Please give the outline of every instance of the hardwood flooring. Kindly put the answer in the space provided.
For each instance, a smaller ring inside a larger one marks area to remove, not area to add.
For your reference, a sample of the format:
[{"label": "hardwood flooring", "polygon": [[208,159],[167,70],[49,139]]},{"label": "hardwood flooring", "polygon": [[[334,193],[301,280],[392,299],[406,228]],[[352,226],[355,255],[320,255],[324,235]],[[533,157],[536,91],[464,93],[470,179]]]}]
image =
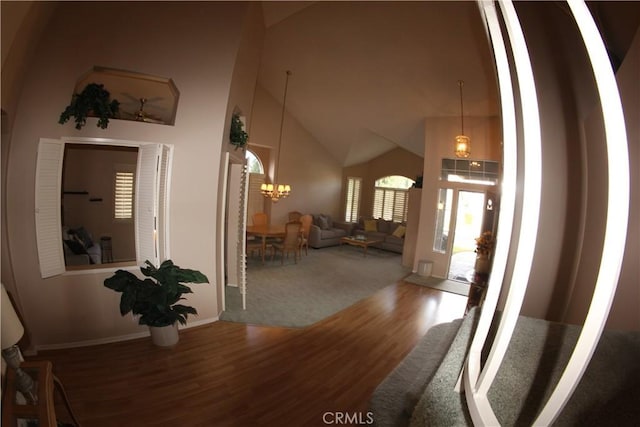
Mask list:
[{"label": "hardwood flooring", "polygon": [[[44,352],[31,359],[45,359],[53,362],[54,372],[63,383],[75,413],[83,427],[154,426],[323,426],[327,423],[337,424],[335,413],[348,413],[366,423],[368,401],[375,388],[394,368],[431,326],[463,316],[467,298],[400,281],[313,326],[301,329],[254,326],[220,321],[212,324],[180,331],[180,343],[172,351],[154,347],[148,338],[97,346]],[[58,418],[65,420],[66,413],[63,406],[57,404]]]}]

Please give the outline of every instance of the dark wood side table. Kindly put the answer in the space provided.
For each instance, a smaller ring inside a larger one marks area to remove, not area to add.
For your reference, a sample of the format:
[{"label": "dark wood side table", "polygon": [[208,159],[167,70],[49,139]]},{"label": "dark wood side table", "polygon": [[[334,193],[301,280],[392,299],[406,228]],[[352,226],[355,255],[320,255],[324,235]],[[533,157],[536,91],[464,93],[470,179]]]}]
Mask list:
[{"label": "dark wood side table", "polygon": [[80,426],[71,408],[61,382],[53,375],[51,361],[26,361],[21,364],[21,368],[35,380],[36,388],[37,402],[24,404],[16,402],[15,370],[7,368],[6,379],[6,389],[3,389],[2,398],[2,425],[9,427],[16,426],[19,419],[32,420],[37,420],[39,427],[57,427],[54,399],[54,388],[61,394],[68,412],[76,426]]}]

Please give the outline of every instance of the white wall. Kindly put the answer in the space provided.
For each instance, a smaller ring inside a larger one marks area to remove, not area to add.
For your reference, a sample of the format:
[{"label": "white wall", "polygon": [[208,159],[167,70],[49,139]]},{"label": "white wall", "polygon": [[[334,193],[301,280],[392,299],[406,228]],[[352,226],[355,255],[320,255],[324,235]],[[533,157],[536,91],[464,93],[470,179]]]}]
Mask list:
[{"label": "white wall", "polygon": [[343,186],[341,198],[341,219],[344,219],[344,214],[346,211],[346,201],[347,181],[348,177],[362,177],[362,182],[360,204],[359,216],[366,217],[372,217],[373,209],[375,181],[382,177],[392,175],[402,175],[415,181],[418,175],[423,175],[424,160],[423,158],[402,148],[398,147],[372,159],[370,161],[343,168]]},{"label": "white wall", "polygon": [[[63,2],[57,8],[25,76],[25,86],[19,101],[12,138],[7,177],[7,232],[16,285],[28,329],[36,346],[43,346],[104,339],[145,331],[128,317],[121,318],[118,311],[119,294],[105,288],[102,282],[111,272],[59,276],[44,280],[40,279],[35,242],[34,217],[34,178],[37,142],[42,137],[80,136],[166,143],[175,145],[170,206],[170,250],[172,259],[180,266],[202,270],[214,283],[216,276],[216,229],[220,155],[225,133],[229,94],[247,2],[226,3],[208,2],[184,3],[97,3]],[[59,125],[56,120],[69,101],[76,79],[95,65],[129,70],[172,78],[181,92],[175,126],[168,126],[113,120],[105,131],[97,128],[92,118],[81,132],[74,129],[73,124]],[[214,321],[219,313],[219,296],[213,283],[192,286],[194,293],[185,301],[199,311],[198,321]]]},{"label": "white wall", "polygon": [[[448,262],[448,256],[433,251],[433,246],[437,207],[437,192],[441,184],[439,180],[441,169],[441,158],[455,158],[454,149],[454,137],[460,133],[460,117],[430,117],[425,119],[425,147],[423,184],[417,242],[413,270],[416,271],[419,260],[429,260],[433,262],[432,276],[446,277]],[[471,160],[486,160],[501,161],[501,139],[498,120],[494,117],[485,118],[481,117],[465,117],[465,133],[471,140]],[[475,188],[483,191],[485,187],[476,184]]]},{"label": "white wall", "polygon": [[[626,245],[620,278],[608,321],[607,327],[615,329],[640,330],[640,178],[639,174],[640,154],[640,128],[637,121],[640,115],[640,35],[640,29],[637,33],[628,54],[616,75],[624,110],[629,148],[630,176],[630,211]],[[581,262],[574,293],[568,303],[566,321],[582,323],[593,290],[595,269],[599,264],[598,254],[600,247],[599,242],[592,239],[600,237],[601,229],[594,231],[594,227],[600,227],[605,218],[601,212],[596,218],[587,223],[585,238],[585,259]],[[604,171],[601,164],[596,161],[603,161],[604,156],[601,149],[593,155],[597,156],[589,173],[590,183],[589,187],[603,196],[590,196],[587,202],[587,210],[594,213],[601,209],[606,196],[606,180],[597,179]],[[604,128],[600,112],[595,108],[586,119],[584,124],[587,144],[599,146],[603,143]]]},{"label": "white wall", "polygon": [[640,116],[640,55],[640,28],[636,33],[629,52],[617,74],[617,79],[621,94],[625,116],[627,136],[629,144],[630,174],[630,208],[629,225],[623,265],[616,295],[608,321],[608,327],[620,329],[640,330],[640,256],[640,126],[638,120]]},{"label": "white wall", "polygon": [[[217,295],[218,301],[223,301],[226,282],[238,284],[238,280],[225,276],[225,272],[238,271],[239,263],[229,254],[237,253],[238,237],[238,213],[230,209],[229,203],[233,200],[239,202],[240,192],[240,182],[236,180],[223,189],[226,179],[223,175],[225,170],[231,170],[232,165],[245,164],[244,151],[229,143],[229,133],[232,114],[236,112],[245,117],[246,123],[246,130],[250,129],[252,120],[254,91],[256,83],[262,48],[262,42],[265,30],[261,4],[257,2],[251,2],[244,12],[243,22],[239,45],[234,66],[226,114],[223,143],[221,147],[222,152],[219,173],[219,194],[226,190],[227,198],[219,197],[217,208],[218,221],[216,227],[220,252],[226,247],[227,256],[218,253],[217,264]],[[227,151],[229,155],[228,165],[224,165]],[[218,304],[219,310],[223,309],[222,305]]]},{"label": "white wall", "polygon": [[[559,13],[553,3],[518,3],[517,7],[524,29],[533,65],[541,114],[543,175],[542,184],[542,211],[531,276],[522,312],[526,315],[579,324],[583,323],[593,291],[600,261],[606,215],[607,179],[606,155],[598,99],[591,69],[575,26],[567,14]],[[631,147],[630,165],[632,174],[631,202],[629,239],[621,276],[608,327],[623,329],[640,329],[640,301],[638,287],[638,191],[637,187],[638,151],[638,37],[629,50],[630,54],[619,71],[618,80],[622,94]],[[543,29],[539,22],[547,22]]]},{"label": "white wall", "polygon": [[[292,187],[292,192],[289,197],[271,205],[270,220],[274,224],[287,222],[289,210],[315,214],[324,213],[339,219],[342,167],[295,118],[286,111],[284,122],[278,177],[279,181],[289,183]],[[270,176],[272,181],[274,174],[274,168],[277,161],[277,150],[281,118],[282,104],[269,95],[264,89],[257,86],[253,118],[250,136],[250,143],[273,148],[269,166],[265,165],[266,169],[271,171]],[[295,91],[295,74],[290,77],[289,90]],[[285,79],[285,69],[281,77]]]}]

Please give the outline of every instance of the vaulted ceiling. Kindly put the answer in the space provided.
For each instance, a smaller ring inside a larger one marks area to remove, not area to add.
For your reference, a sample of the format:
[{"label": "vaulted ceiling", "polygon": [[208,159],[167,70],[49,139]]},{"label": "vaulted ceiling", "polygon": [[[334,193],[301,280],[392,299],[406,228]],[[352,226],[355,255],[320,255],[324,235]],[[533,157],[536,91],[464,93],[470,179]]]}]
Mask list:
[{"label": "vaulted ceiling", "polygon": [[[396,147],[401,147],[420,156],[424,153],[424,117],[460,117],[459,79],[464,81],[464,116],[499,116],[497,85],[491,52],[476,1],[358,1],[262,2],[266,32],[259,82],[276,100],[282,101],[286,69],[292,70],[286,108],[343,166],[360,163]],[[623,59],[640,25],[640,1],[589,1],[588,5],[615,63]],[[563,2],[542,2],[545,6],[557,8],[558,13],[570,13]]]},{"label": "vaulted ceiling", "polygon": [[426,2],[263,2],[266,32],[258,82],[277,100],[282,102],[286,70],[291,70],[286,108],[343,166],[361,163],[399,146],[422,157],[424,150],[424,117],[460,116],[460,98],[458,80],[464,80],[464,116],[494,116],[498,114],[497,91],[491,53],[476,2]]}]

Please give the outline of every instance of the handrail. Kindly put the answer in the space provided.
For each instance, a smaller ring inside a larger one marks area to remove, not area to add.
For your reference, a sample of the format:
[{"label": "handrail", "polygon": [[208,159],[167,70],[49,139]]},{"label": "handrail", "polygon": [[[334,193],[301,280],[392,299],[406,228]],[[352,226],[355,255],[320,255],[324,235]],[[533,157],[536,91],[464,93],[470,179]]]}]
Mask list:
[{"label": "handrail", "polygon": [[506,269],[510,247],[510,238],[501,238],[501,236],[511,236],[514,222],[516,197],[517,161],[517,138],[515,102],[507,52],[502,34],[495,4],[492,0],[480,0],[478,4],[488,32],[488,38],[492,44],[496,69],[498,76],[499,92],[501,104],[503,143],[503,173],[501,185],[501,201],[496,233],[497,241],[493,257],[492,273],[489,278],[486,296],[470,348],[464,374],[464,385],[467,403],[475,424],[493,424],[497,422],[485,396],[476,395],[476,384],[480,371],[481,355],[497,305]]},{"label": "handrail", "polygon": [[[538,108],[532,70],[523,34],[511,0],[501,0],[499,4],[504,24],[510,40],[512,57],[515,65],[522,110],[522,122],[524,133],[524,191],[522,197],[522,223],[516,243],[517,249],[505,307],[497,333],[482,371],[480,358],[501,290],[501,283],[504,278],[510,242],[499,238],[496,248],[493,269],[482,311],[464,368],[463,376],[467,405],[474,425],[499,425],[487,395],[505,354],[518,318],[531,269],[535,241],[538,231],[541,173],[541,145]],[[623,112],[615,77],[599,32],[583,0],[567,0],[586,47],[600,97],[605,130],[608,168],[608,202],[604,241],[596,285],[587,317],[571,357],[556,387],[535,421],[533,425],[550,425],[555,421],[578,384],[595,350],[608,316],[621,270],[628,224],[629,206],[629,169],[628,146]],[[515,199],[515,161],[516,157],[515,122],[511,71],[495,1],[477,0],[493,47],[502,104],[504,142],[503,200],[497,231],[509,237],[513,226]]]},{"label": "handrail", "polygon": [[608,192],[607,215],[602,253],[596,284],[589,310],[574,350],[556,387],[534,424],[539,425],[550,425],[558,416],[578,384],[595,350],[605,325],[616,290],[624,254],[628,224],[630,191],[628,145],[623,111],[615,76],[608,57],[605,46],[597,27],[584,1],[580,0],[567,0],[583,39],[592,66],[601,104],[604,122],[608,169]]},{"label": "handrail", "polygon": [[507,298],[496,336],[476,386],[478,394],[486,395],[503,360],[518,318],[528,283],[536,244],[540,212],[541,186],[541,138],[540,123],[536,89],[532,67],[524,35],[513,4],[510,0],[502,0],[499,5],[512,48],[512,53],[518,79],[519,98],[522,112],[524,173],[523,178],[521,223],[516,243],[516,256],[508,290]]}]

